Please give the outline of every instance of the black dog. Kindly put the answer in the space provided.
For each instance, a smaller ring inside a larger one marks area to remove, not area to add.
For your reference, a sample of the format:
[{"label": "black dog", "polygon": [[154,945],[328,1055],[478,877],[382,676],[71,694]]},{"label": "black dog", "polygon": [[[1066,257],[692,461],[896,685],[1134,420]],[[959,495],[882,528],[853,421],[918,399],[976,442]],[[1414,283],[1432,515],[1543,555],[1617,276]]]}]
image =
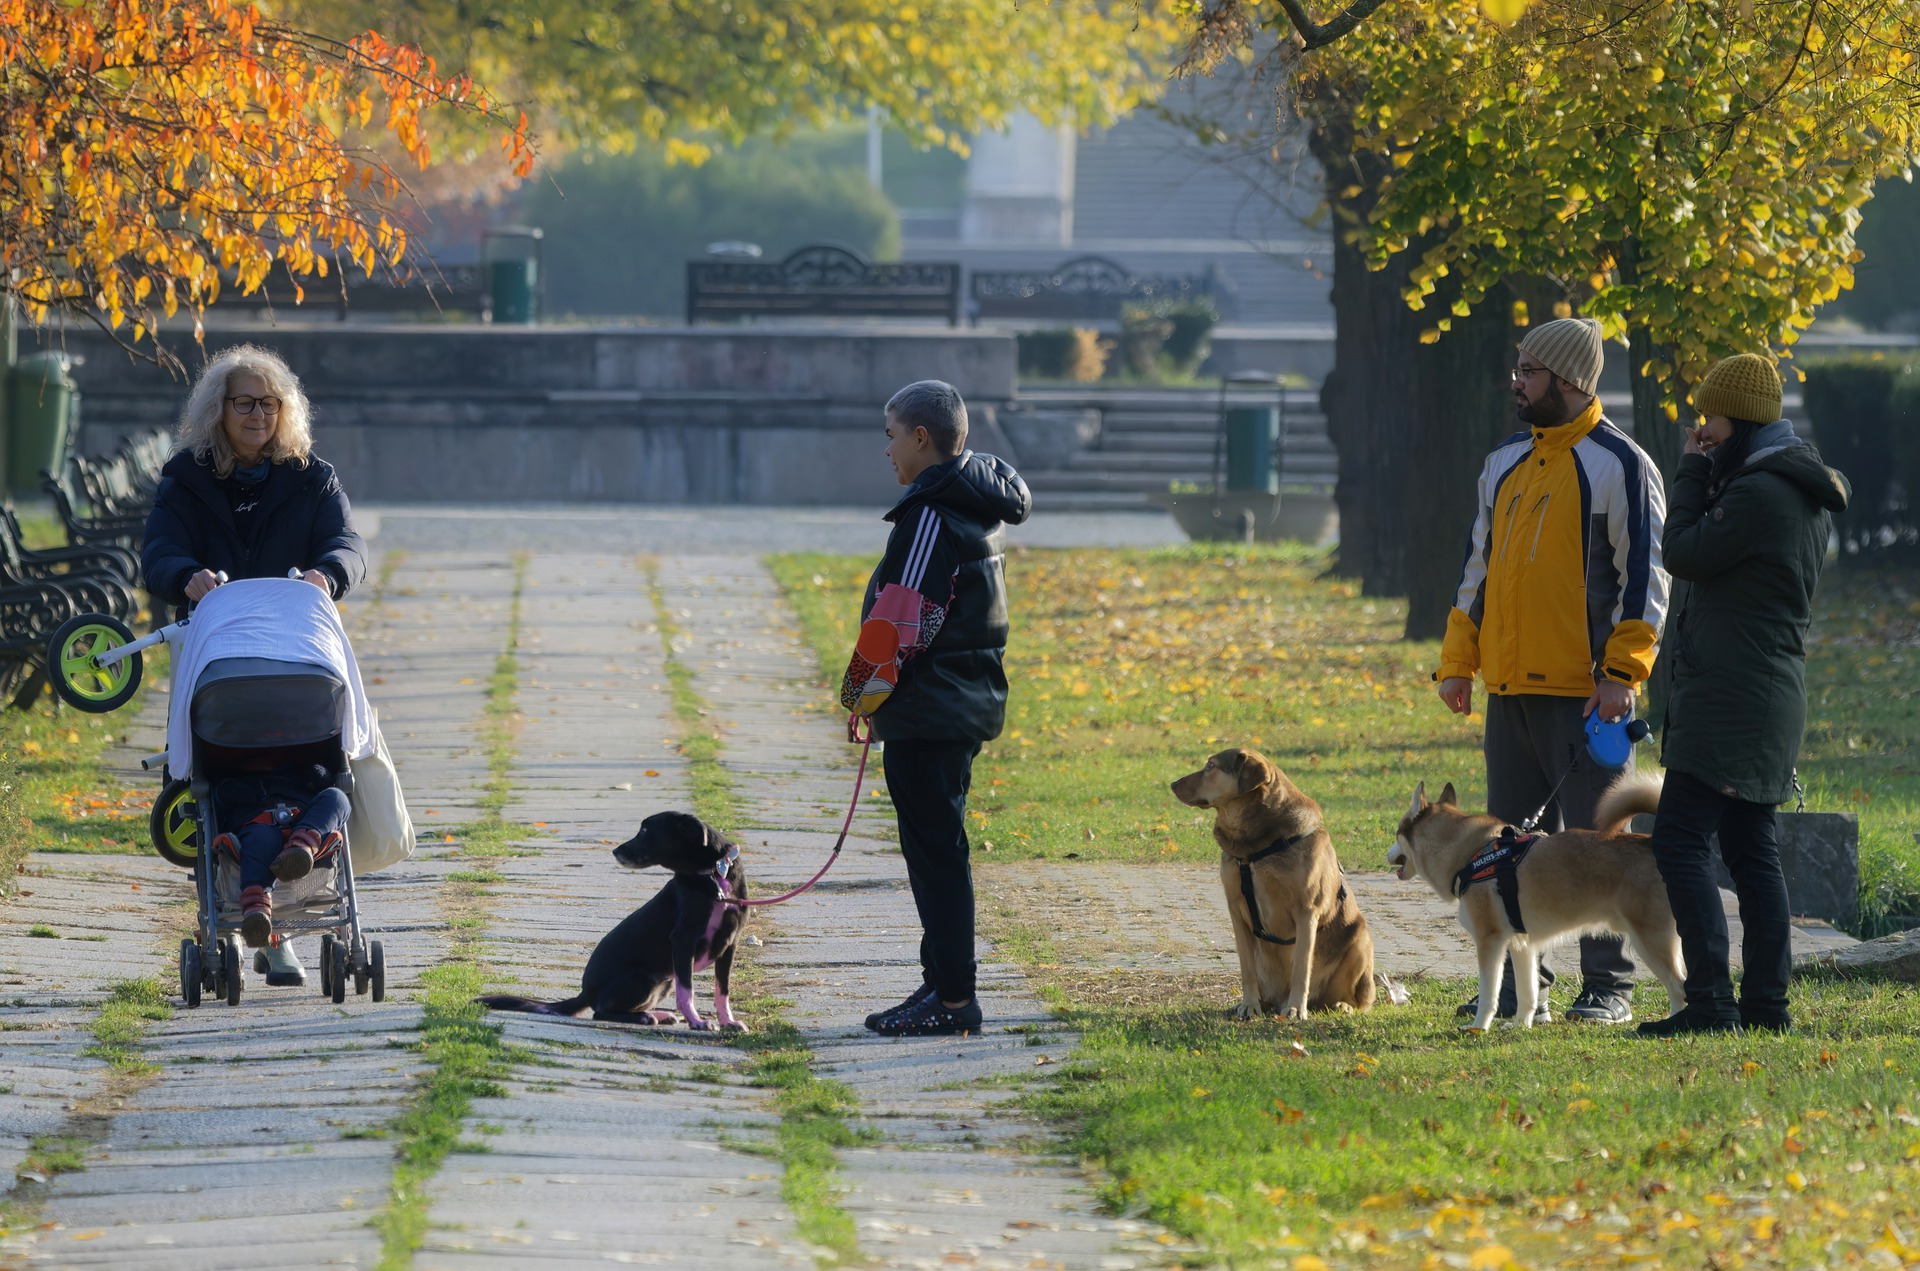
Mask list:
[{"label": "black dog", "polygon": [[715,974],[714,1009],[720,1029],[746,1031],[746,1024],[733,1016],[729,1002],[730,967],[749,912],[744,905],[747,889],[737,845],[696,817],[680,812],[660,812],[645,819],[635,837],[613,849],[615,860],[634,870],[659,865],[671,870],[674,878],[651,899],[602,938],[584,969],[580,995],[552,1004],[511,995],[489,995],[474,999],[489,1009],[573,1016],[590,1007],[596,1020],[648,1024],[672,1024],[673,1012],[655,1008],[672,986],[677,1009],[690,1029],[710,1028],[693,1001],[691,974],[712,964]]}]

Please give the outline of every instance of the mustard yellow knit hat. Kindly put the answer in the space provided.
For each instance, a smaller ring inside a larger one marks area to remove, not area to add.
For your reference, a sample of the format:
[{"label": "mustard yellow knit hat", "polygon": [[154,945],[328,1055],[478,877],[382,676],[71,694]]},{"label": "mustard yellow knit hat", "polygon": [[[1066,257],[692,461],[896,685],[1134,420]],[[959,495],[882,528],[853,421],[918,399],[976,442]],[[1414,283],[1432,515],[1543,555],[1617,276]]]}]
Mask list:
[{"label": "mustard yellow knit hat", "polygon": [[1782,380],[1773,363],[1765,357],[1749,353],[1724,359],[1711,368],[1693,395],[1694,408],[1702,415],[1715,415],[1762,424],[1773,423],[1781,418],[1782,398]]}]

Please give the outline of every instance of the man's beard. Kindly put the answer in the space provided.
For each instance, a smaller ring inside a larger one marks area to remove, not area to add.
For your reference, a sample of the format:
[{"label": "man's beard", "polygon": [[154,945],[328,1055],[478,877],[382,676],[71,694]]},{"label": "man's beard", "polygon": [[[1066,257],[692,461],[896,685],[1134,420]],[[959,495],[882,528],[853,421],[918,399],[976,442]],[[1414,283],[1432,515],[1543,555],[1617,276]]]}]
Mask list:
[{"label": "man's beard", "polygon": [[1544,396],[1530,403],[1517,402],[1517,415],[1520,421],[1534,426],[1551,427],[1559,425],[1567,421],[1566,403],[1556,380],[1551,379]]}]

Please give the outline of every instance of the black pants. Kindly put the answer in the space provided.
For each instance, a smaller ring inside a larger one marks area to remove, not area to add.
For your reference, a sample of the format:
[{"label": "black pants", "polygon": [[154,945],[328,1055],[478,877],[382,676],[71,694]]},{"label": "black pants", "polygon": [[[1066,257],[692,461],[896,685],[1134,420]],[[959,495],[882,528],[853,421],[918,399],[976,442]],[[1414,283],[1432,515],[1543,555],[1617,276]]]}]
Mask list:
[{"label": "black pants", "polygon": [[[1668,770],[1652,834],[1652,847],[1677,922],[1686,966],[1685,987],[1688,1011],[1712,1018],[1774,1024],[1787,1021],[1787,988],[1791,965],[1791,930],[1787,893],[1779,857],[1777,809],[1724,794],[1687,773]],[[1713,865],[1710,837],[1717,832],[1721,855],[1733,880],[1743,927],[1744,972],[1737,1011],[1729,965],[1729,933]]]},{"label": "black pants", "polygon": [[[1569,828],[1594,829],[1594,812],[1600,795],[1627,769],[1599,767],[1586,751],[1584,698],[1516,694],[1488,696],[1484,744],[1490,813],[1515,825],[1547,804],[1538,830],[1550,834]],[[1628,995],[1632,988],[1633,965],[1619,935],[1583,936],[1579,942],[1583,990],[1590,993]],[[1512,969],[1510,960],[1503,981],[1501,1007],[1511,1004]],[[1542,989],[1552,986],[1555,976],[1544,957],[1540,960]],[[1549,803],[1549,796],[1564,774],[1565,780]]]},{"label": "black pants", "polygon": [[975,993],[975,908],[965,818],[973,762],[981,747],[976,741],[890,740],[883,745],[882,763],[889,793],[895,808],[901,846],[923,932],[919,953],[924,977],[946,1002],[962,1003]]}]

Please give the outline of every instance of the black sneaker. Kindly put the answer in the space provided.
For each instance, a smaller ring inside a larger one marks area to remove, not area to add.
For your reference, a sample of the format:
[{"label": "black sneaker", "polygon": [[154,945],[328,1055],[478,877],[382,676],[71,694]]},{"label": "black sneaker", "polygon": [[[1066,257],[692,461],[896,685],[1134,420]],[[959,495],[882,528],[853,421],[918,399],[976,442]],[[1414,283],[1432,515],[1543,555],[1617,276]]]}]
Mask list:
[{"label": "black sneaker", "polygon": [[1636,1030],[1636,1036],[1654,1038],[1670,1038],[1694,1034],[1719,1033],[1740,1033],[1741,1025],[1737,1018],[1712,1016],[1697,1013],[1688,1008],[1683,1009],[1663,1019],[1640,1023]]},{"label": "black sneaker", "polygon": [[1583,990],[1565,1013],[1567,1021],[1608,1025],[1632,1023],[1633,1019],[1629,997],[1616,991],[1596,990]]},{"label": "black sneaker", "polygon": [[923,1036],[927,1035],[974,1034],[981,1031],[983,1016],[977,997],[960,1007],[950,1008],[944,1005],[936,994],[931,994],[919,1003],[885,1015],[872,1028],[882,1036]]},{"label": "black sneaker", "polygon": [[[1552,1023],[1552,1013],[1546,996],[1543,992],[1537,1003],[1533,1021],[1536,1026]],[[1456,1008],[1456,1016],[1469,1019],[1476,1017],[1479,1009],[1477,994]],[[1517,1003],[1504,999],[1496,1011],[1495,1019],[1500,1020],[1513,1019],[1517,1014]]]},{"label": "black sneaker", "polygon": [[929,983],[923,982],[913,993],[895,1006],[871,1013],[865,1019],[865,1026],[870,1030],[877,1030],[880,1023],[884,1018],[919,1005],[935,994],[935,988]]}]

